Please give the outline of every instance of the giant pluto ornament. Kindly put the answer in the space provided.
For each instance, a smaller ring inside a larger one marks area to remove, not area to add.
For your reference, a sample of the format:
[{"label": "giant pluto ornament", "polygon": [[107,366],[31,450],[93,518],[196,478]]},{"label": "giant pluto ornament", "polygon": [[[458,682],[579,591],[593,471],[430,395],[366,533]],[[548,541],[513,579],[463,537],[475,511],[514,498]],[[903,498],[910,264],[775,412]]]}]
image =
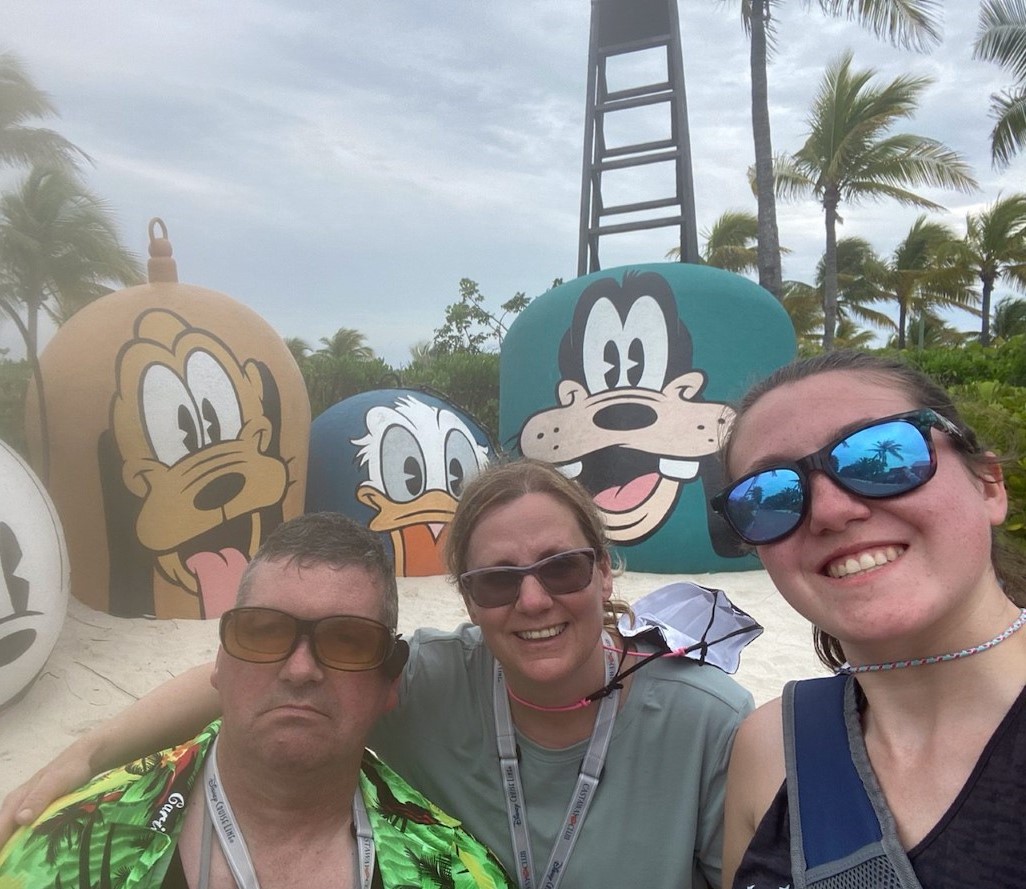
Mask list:
[{"label": "giant pluto ornament", "polygon": [[787,314],[771,294],[747,279],[710,267],[673,262],[603,270],[561,285],[533,301],[513,322],[503,343],[500,370],[500,441],[504,447],[555,464],[568,476],[579,480],[591,493],[605,519],[609,535],[631,571],[677,573],[752,569],[758,561],[738,548],[723,521],[708,508],[708,499],[723,483],[716,452],[734,413],[729,405],[754,382],[795,356],[795,335]]},{"label": "giant pluto ornament", "polygon": [[334,405],[315,419],[311,432],[307,511],[330,510],[342,512],[381,534],[394,555],[396,573],[400,576],[427,576],[445,573],[441,555],[445,529],[451,520],[465,484],[496,455],[484,427],[464,411],[434,394],[412,389],[384,389],[357,394]]},{"label": "giant pluto ornament", "polygon": [[89,606],[121,616],[214,618],[232,605],[241,571],[272,528],[303,510],[310,409],[303,378],[280,336],[254,312],[222,293],[180,283],[162,220],[150,223],[149,283],[110,294],[84,308],[62,326],[41,356],[43,399],[30,392],[27,427],[36,465],[48,466],[48,486],[66,531],[73,570],[71,593]]},{"label": "giant pluto ornament", "polygon": [[21,457],[0,440],[0,555],[0,708],[18,698],[31,684],[43,667],[57,640],[65,617],[69,584],[69,565],[63,532],[56,510],[42,483]]}]

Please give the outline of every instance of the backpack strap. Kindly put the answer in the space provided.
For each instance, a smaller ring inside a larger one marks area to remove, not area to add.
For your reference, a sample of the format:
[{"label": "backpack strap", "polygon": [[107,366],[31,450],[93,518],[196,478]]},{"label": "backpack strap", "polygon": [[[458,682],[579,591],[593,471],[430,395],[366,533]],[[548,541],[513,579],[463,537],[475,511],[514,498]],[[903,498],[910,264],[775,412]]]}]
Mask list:
[{"label": "backpack strap", "polygon": [[791,833],[792,868],[796,888],[826,875],[822,869],[835,872],[880,854],[882,834],[880,823],[853,760],[844,713],[844,696],[848,677],[838,676],[787,683],[783,693],[785,757]]}]

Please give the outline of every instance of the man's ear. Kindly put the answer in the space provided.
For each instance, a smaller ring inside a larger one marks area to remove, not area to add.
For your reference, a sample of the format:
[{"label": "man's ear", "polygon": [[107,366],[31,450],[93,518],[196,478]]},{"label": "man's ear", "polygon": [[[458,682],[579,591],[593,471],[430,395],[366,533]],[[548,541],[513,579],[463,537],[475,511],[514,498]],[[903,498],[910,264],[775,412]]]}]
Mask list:
[{"label": "man's ear", "polygon": [[399,687],[401,680],[401,674],[390,681],[383,712],[387,713],[394,709],[399,704]]},{"label": "man's ear", "polygon": [[219,670],[222,659],[225,655],[222,648],[219,647],[210,676],[210,683],[215,690],[219,690]]}]

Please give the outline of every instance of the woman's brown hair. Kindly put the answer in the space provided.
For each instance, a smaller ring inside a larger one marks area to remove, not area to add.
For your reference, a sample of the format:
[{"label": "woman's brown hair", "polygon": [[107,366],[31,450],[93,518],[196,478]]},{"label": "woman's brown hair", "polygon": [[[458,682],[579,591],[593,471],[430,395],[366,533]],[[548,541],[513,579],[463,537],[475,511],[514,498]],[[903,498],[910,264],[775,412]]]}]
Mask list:
[{"label": "woman's brown hair", "polygon": [[[467,557],[471,537],[483,517],[495,509],[513,502],[525,495],[535,493],[548,495],[570,510],[588,545],[594,549],[598,561],[607,560],[615,568],[603,519],[590,494],[579,484],[563,475],[551,463],[524,458],[490,465],[466,485],[453,518],[446,531],[445,556],[447,568],[453,580],[458,584],[460,575],[468,570]],[[619,616],[631,612],[627,603],[611,598],[605,604],[605,625],[614,630]]]},{"label": "woman's brown hair", "polygon": [[[726,473],[730,477],[730,456],[733,443],[748,411],[766,394],[780,387],[825,373],[842,371],[859,374],[904,393],[915,405],[933,410],[953,423],[963,435],[949,439],[969,469],[981,479],[994,480],[994,467],[1000,462],[980,444],[976,434],[964,421],[947,392],[926,374],[899,361],[855,350],[839,350],[800,360],[781,367],[751,388],[736,407],[736,414],[721,450],[721,457]],[[996,531],[992,535],[992,560],[995,572],[1008,598],[1021,607],[1025,606],[1026,557],[1008,543],[1004,536]],[[846,661],[840,641],[815,626],[814,631],[815,650],[820,660],[832,670],[840,666]]]}]

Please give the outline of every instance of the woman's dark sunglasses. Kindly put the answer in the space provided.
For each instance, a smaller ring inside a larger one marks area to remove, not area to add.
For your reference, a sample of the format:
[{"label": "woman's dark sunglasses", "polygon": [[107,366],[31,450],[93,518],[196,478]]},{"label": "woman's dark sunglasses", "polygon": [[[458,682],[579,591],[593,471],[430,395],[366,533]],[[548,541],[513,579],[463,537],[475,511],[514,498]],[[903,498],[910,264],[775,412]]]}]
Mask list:
[{"label": "woman's dark sunglasses", "polygon": [[499,566],[476,569],[461,574],[458,579],[461,590],[470,597],[478,607],[491,608],[512,604],[518,597],[523,578],[528,575],[533,576],[550,595],[562,595],[580,591],[588,585],[592,578],[596,555],[593,548],[582,548],[555,554],[525,567],[509,566]]},{"label": "woman's dark sunglasses", "polygon": [[314,658],[321,665],[337,670],[354,672],[372,670],[384,664],[395,647],[398,638],[391,629],[376,621],[358,616],[340,615],[311,620],[303,620],[276,609],[261,607],[239,607],[223,613],[220,620],[220,638],[225,652],[242,661],[264,664],[284,661],[295,651],[301,638],[308,638]]},{"label": "woman's dark sunglasses", "polygon": [[846,491],[867,499],[883,499],[903,495],[923,485],[936,474],[936,456],[930,432],[934,427],[964,442],[963,433],[950,421],[928,408],[875,420],[845,434],[819,450],[797,460],[758,470],[740,478],[710,500],[713,509],[723,516],[737,535],[750,545],[763,545],[779,541],[797,529],[808,512],[810,497],[809,475],[820,470]]}]

